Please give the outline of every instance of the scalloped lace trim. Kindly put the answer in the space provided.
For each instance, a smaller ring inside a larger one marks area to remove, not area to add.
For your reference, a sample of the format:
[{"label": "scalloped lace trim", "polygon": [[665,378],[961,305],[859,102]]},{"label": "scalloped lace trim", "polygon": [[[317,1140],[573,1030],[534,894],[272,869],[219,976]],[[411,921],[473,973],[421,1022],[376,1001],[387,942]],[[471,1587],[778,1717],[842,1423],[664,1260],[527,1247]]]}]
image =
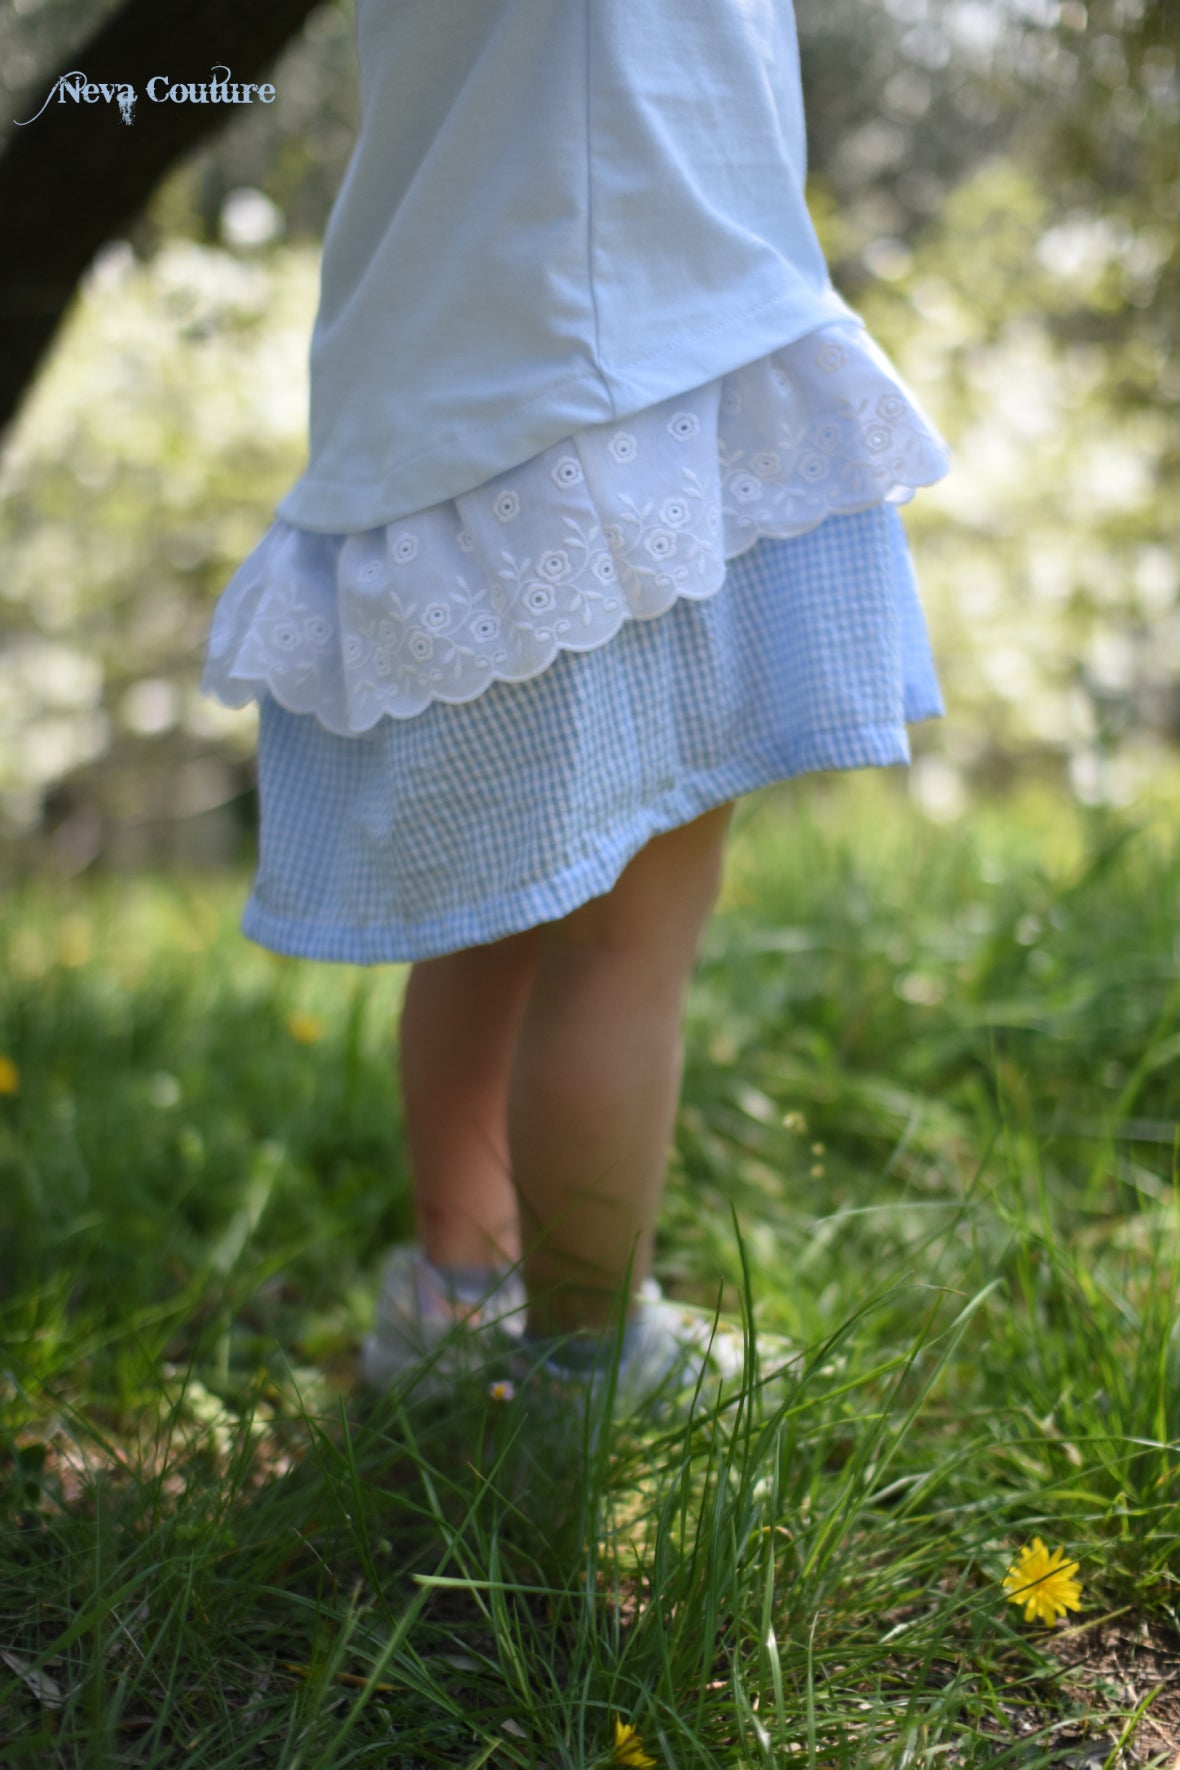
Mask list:
[{"label": "scalloped lace trim", "polygon": [[467,493],[365,533],[325,536],[276,521],[228,584],[214,612],[203,689],[234,707],[268,691],[289,711],[311,713],[338,736],[366,732],[384,715],[412,717],[433,701],[469,702],[496,680],[522,681],[544,672],[560,649],[589,650],[609,642],[627,619],[653,619],[682,597],[704,599],[721,587],[728,561],[763,537],[801,534],[835,513],[853,513],[883,502],[903,503],[948,470],[947,447],[862,325],[843,321],[830,324],[737,371],[623,420],[586,428]]}]

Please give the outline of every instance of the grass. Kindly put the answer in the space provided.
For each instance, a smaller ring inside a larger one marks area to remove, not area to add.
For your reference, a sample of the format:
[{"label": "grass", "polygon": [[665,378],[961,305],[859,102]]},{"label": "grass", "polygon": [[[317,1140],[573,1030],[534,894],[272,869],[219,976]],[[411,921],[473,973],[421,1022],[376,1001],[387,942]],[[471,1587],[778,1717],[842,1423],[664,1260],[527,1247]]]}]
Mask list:
[{"label": "grass", "polygon": [[[5,1765],[582,1767],[649,1757],[662,1766],[1173,1765],[1180,1750],[1180,1195],[1177,1188],[1180,849],[1164,819],[1008,801],[950,829],[924,823],[888,775],[806,782],[742,807],[725,891],[691,997],[685,1090],[657,1267],[669,1291],[743,1315],[751,1351],[744,1384],[723,1402],[702,1395],[687,1429],[632,1422],[594,1446],[474,1384],[445,1402],[365,1398],[352,1379],[381,1249],[411,1229],[390,1051],[404,971],[362,972],[276,960],[237,935],[244,880],[141,880],[29,888],[7,904],[0,933],[0,1050],[18,1069],[0,1103],[0,1749]],[[1051,1629],[1027,1624],[999,1582],[1034,1534],[1079,1562],[1083,1609]],[[761,1367],[754,1327],[802,1349],[795,1376]],[[638,1732],[614,1752],[616,1718]]]}]

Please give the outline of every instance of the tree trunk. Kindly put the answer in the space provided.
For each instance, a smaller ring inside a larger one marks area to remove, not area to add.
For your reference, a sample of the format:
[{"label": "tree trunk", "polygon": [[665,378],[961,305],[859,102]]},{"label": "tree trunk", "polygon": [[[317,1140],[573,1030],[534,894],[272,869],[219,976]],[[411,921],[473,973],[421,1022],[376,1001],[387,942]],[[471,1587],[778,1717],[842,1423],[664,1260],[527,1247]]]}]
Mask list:
[{"label": "tree trunk", "polygon": [[[151,101],[147,83],[158,75],[157,93],[175,83],[226,81],[261,83],[264,69],[290,40],[320,0],[187,0],[182,6],[154,0],[127,0],[56,74],[10,132],[0,162],[0,236],[5,244],[0,266],[0,432],[13,419],[78,285],[99,247],[130,224],[171,166],[241,111],[239,103]],[[58,80],[76,70],[93,84],[131,85],[136,95],[131,124],[124,123],[117,101],[59,98]],[[51,99],[32,120],[48,90]]]}]

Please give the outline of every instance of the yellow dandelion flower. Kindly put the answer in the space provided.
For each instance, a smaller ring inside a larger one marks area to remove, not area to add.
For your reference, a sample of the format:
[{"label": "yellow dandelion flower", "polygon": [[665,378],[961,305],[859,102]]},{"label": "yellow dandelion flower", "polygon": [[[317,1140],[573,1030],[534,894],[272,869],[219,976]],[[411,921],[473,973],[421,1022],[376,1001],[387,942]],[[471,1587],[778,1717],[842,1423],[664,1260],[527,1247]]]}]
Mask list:
[{"label": "yellow dandelion flower", "polygon": [[317,1042],[324,1036],[326,1029],[325,1022],[319,1017],[310,1013],[296,1010],[287,1015],[286,1028],[291,1037],[300,1043],[309,1045]]},{"label": "yellow dandelion flower", "polygon": [[1078,1562],[1066,1562],[1063,1548],[1057,1548],[1050,1554],[1040,1537],[1034,1537],[1032,1544],[1022,1548],[1017,1562],[1009,1568],[1002,1585],[1009,1594],[1009,1602],[1025,1605],[1025,1622],[1040,1620],[1047,1625],[1053,1625],[1059,1612],[1063,1617],[1067,1610],[1080,1610],[1081,1584],[1074,1576],[1078,1569]]},{"label": "yellow dandelion flower", "polygon": [[20,1076],[18,1068],[14,1061],[6,1056],[0,1054],[0,1095],[14,1095],[18,1093],[20,1088]]},{"label": "yellow dandelion flower", "polygon": [[615,1735],[611,1762],[616,1765],[634,1766],[638,1770],[648,1770],[658,1761],[645,1752],[637,1728],[629,1724],[625,1724],[616,1716],[614,1725]]}]

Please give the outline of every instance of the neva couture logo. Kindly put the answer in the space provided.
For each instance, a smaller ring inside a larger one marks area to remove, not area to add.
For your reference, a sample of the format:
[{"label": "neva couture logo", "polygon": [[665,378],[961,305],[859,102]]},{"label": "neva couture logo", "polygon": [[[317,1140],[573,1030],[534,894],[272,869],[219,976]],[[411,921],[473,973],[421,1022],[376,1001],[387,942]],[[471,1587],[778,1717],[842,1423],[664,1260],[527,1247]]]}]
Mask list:
[{"label": "neva couture logo", "polygon": [[[154,76],[147,82],[146,93],[150,102],[248,104],[257,100],[268,104],[274,101],[276,93],[273,84],[237,83],[231,81],[229,68],[217,63],[211,71],[224,77],[207,83],[172,83],[167,75]],[[25,123],[37,120],[56,95],[59,104],[69,101],[76,103],[117,102],[124,124],[132,125],[138,94],[130,83],[89,82],[83,72],[75,70],[58,78],[41,108],[34,118],[26,119]]]}]

